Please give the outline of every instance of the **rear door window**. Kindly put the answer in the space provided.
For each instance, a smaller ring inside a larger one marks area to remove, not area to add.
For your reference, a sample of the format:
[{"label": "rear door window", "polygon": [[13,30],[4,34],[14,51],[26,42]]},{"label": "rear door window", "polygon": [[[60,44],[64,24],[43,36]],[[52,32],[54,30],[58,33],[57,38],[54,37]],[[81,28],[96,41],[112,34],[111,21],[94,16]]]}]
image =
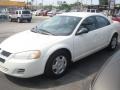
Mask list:
[{"label": "rear door window", "polygon": [[21,11],[19,11],[19,14],[21,14]]},{"label": "rear door window", "polygon": [[96,19],[98,24],[98,28],[100,28],[110,25],[110,22],[105,18],[100,16],[96,16]]},{"label": "rear door window", "polygon": [[18,14],[18,11],[16,11],[16,14]]}]

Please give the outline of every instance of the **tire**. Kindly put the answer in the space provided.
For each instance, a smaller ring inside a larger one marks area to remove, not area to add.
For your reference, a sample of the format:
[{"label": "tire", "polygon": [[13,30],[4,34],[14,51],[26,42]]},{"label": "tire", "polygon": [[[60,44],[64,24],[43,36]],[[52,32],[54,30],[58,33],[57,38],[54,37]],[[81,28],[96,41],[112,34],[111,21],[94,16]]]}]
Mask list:
[{"label": "tire", "polygon": [[8,20],[10,21],[8,22],[12,22],[12,18],[10,16]]},{"label": "tire", "polygon": [[109,45],[108,46],[108,50],[112,50],[112,51],[116,49],[118,44],[118,35],[113,35],[112,39],[111,40]]},{"label": "tire", "polygon": [[52,79],[57,79],[63,76],[64,76],[64,75],[67,71],[69,67],[70,63],[70,57],[66,52],[62,51],[57,51],[59,52],[55,52],[55,53],[51,55],[46,64],[45,71],[45,76]]},{"label": "tire", "polygon": [[29,19],[26,21],[30,23],[31,21],[31,19]]},{"label": "tire", "polygon": [[23,21],[19,18],[17,18],[17,22],[20,23]]}]

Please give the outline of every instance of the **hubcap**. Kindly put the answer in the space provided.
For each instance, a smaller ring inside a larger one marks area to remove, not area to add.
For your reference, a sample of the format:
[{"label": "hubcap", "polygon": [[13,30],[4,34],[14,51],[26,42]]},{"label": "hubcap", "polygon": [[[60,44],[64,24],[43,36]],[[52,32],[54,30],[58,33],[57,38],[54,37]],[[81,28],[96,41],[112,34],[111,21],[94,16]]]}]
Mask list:
[{"label": "hubcap", "polygon": [[63,73],[65,71],[67,64],[67,60],[65,56],[59,56],[57,57],[56,57],[53,63],[52,67],[52,71],[56,74],[58,75],[59,74]]},{"label": "hubcap", "polygon": [[115,36],[112,40],[111,44],[111,48],[114,49],[116,47],[117,43],[117,38]]}]

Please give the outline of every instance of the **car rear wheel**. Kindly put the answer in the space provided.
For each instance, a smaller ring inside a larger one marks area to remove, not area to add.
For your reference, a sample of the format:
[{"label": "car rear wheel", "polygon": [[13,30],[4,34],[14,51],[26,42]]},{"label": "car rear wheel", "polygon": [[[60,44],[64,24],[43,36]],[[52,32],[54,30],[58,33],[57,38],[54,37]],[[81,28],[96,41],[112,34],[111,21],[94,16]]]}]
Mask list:
[{"label": "car rear wheel", "polygon": [[109,50],[113,50],[117,48],[118,42],[118,35],[114,35],[112,38],[110,43],[108,47]]},{"label": "car rear wheel", "polygon": [[66,72],[70,64],[70,59],[68,54],[62,51],[58,52],[57,52],[52,55],[48,60],[47,64],[46,65],[45,72],[45,76],[47,76],[49,78],[56,79],[62,77]]}]

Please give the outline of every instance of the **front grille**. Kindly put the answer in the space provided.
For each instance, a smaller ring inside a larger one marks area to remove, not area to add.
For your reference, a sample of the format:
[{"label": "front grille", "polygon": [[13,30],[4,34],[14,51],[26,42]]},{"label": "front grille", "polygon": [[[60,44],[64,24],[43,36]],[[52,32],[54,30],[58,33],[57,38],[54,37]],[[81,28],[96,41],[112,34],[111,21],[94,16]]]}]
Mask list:
[{"label": "front grille", "polygon": [[5,61],[5,59],[1,58],[0,59],[0,60],[3,64]]},{"label": "front grille", "polygon": [[11,53],[3,50],[1,53],[1,55],[6,56],[4,57],[8,57],[12,54]]}]

